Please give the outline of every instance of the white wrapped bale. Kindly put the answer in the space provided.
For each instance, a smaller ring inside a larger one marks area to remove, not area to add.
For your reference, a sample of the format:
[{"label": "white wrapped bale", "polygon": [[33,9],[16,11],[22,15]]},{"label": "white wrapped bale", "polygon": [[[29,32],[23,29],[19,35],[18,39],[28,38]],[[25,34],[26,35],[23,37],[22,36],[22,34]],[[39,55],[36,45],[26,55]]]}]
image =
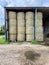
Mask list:
[{"label": "white wrapped bale", "polygon": [[26,41],[30,41],[34,40],[34,35],[31,34],[27,34],[26,37]]},{"label": "white wrapped bale", "polygon": [[25,41],[25,34],[17,34],[17,41]]},{"label": "white wrapped bale", "polygon": [[32,41],[34,38],[34,25],[33,27],[34,23],[34,13],[32,12],[26,12],[26,41]]},{"label": "white wrapped bale", "polygon": [[12,11],[9,11],[8,15],[9,13],[9,19],[16,19],[16,12]]}]

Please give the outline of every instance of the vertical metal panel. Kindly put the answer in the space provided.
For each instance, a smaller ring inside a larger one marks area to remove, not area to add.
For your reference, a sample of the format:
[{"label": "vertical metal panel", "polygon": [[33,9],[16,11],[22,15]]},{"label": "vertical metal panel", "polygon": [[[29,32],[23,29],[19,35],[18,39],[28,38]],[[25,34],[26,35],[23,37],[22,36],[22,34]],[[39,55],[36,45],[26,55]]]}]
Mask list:
[{"label": "vertical metal panel", "polygon": [[7,14],[7,10],[5,8],[5,39],[8,40],[8,19]]},{"label": "vertical metal panel", "polygon": [[36,27],[37,15],[37,8],[35,8],[35,16],[34,27],[34,40],[36,40]]}]

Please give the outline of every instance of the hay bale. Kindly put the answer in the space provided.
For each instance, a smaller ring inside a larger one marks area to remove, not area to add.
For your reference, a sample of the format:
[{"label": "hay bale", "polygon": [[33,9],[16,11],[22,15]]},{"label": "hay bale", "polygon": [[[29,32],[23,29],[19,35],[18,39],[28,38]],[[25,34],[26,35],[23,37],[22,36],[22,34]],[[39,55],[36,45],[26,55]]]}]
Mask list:
[{"label": "hay bale", "polygon": [[43,17],[43,13],[42,12],[38,12],[37,15],[37,19],[41,20]]},{"label": "hay bale", "polygon": [[14,42],[15,40],[16,42],[16,34],[9,34],[9,40]]},{"label": "hay bale", "polygon": [[9,19],[16,19],[16,12],[12,11],[9,11],[8,16],[9,14]]},{"label": "hay bale", "polygon": [[17,34],[15,33],[17,33],[16,26],[9,26],[9,33]]},{"label": "hay bale", "polygon": [[39,31],[40,32],[36,32],[36,40],[39,41],[43,41],[44,40],[43,37],[43,32]]},{"label": "hay bale", "polygon": [[41,20],[37,19],[36,24],[36,26],[42,26],[43,24],[42,18]]},{"label": "hay bale", "polygon": [[41,26],[37,26],[36,28],[36,32],[43,32],[43,27]]},{"label": "hay bale", "polygon": [[34,27],[32,26],[28,27],[26,27],[26,34],[33,34],[34,36]]},{"label": "hay bale", "polygon": [[17,41],[25,41],[25,34],[17,34]]},{"label": "hay bale", "polygon": [[18,20],[17,23],[18,27],[22,27],[20,26],[24,27],[25,25],[25,21],[23,20]]},{"label": "hay bale", "polygon": [[34,13],[32,12],[26,12],[26,20],[28,19],[32,20],[30,19],[34,19]]},{"label": "hay bale", "polygon": [[25,34],[25,27],[18,27],[18,34],[21,33]]},{"label": "hay bale", "polygon": [[33,26],[34,22],[34,13],[32,12],[26,12],[26,27],[29,26]]},{"label": "hay bale", "polygon": [[31,34],[27,34],[26,37],[26,41],[30,41],[34,40],[34,35]]},{"label": "hay bale", "polygon": [[43,27],[42,26],[38,27],[40,26],[36,27],[36,40],[39,41],[43,41]]},{"label": "hay bale", "polygon": [[9,19],[9,26],[15,25],[15,27],[17,23],[16,19]]},{"label": "hay bale", "polygon": [[24,12],[18,12],[17,15],[17,20],[24,20]]},{"label": "hay bale", "polygon": [[17,21],[18,27],[21,26],[25,26],[24,14],[24,12],[18,12],[17,15]]}]

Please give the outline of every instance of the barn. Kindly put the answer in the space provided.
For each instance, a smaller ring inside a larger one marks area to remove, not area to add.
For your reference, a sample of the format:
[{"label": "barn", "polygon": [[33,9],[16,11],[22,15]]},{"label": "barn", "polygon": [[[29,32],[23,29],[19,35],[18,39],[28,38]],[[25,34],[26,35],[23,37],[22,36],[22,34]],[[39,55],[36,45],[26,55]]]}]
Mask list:
[{"label": "barn", "polygon": [[23,41],[23,42],[26,41],[31,41],[35,40],[43,42],[41,41],[44,41],[49,40],[49,8],[47,7],[5,7],[5,36],[6,40],[8,40],[12,42]]}]

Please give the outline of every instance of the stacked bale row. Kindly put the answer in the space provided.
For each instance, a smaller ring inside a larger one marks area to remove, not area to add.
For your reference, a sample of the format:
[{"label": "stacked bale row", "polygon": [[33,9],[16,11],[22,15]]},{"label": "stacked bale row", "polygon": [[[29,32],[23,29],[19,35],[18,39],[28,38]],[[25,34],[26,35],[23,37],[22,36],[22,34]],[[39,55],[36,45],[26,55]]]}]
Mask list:
[{"label": "stacked bale row", "polygon": [[34,19],[34,13],[32,12],[26,12],[26,41],[32,41],[34,38],[34,25],[33,27]]},{"label": "stacked bale row", "polygon": [[10,41],[16,41],[16,12],[10,11],[9,14],[9,37]]},{"label": "stacked bale row", "polygon": [[39,41],[43,41],[43,32],[42,21],[42,16],[43,16],[41,12],[38,12],[37,15],[36,27],[36,40]]},{"label": "stacked bale row", "polygon": [[24,12],[18,12],[17,15],[17,25],[18,29],[17,32],[18,30],[17,35],[17,41],[25,41],[25,23],[24,16]]}]

